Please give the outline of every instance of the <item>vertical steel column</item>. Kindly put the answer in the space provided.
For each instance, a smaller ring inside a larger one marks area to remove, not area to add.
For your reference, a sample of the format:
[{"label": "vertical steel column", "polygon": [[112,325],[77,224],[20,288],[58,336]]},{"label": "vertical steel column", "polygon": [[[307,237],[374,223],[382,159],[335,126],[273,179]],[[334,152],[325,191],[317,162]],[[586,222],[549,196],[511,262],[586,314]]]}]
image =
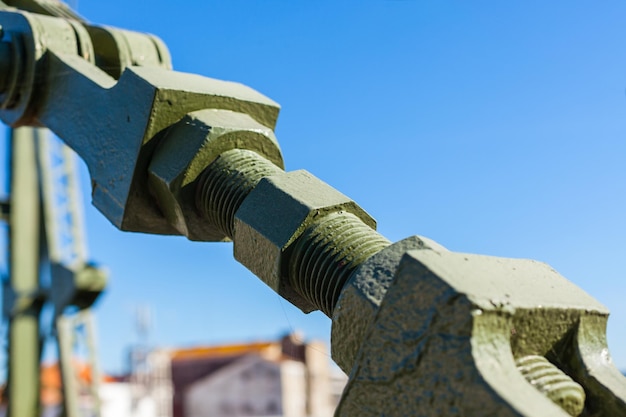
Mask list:
[{"label": "vertical steel column", "polygon": [[63,417],[79,417],[78,392],[78,385],[75,374],[75,370],[72,361],[74,342],[74,319],[70,316],[59,315],[56,320],[56,325],[59,353],[59,358],[63,387],[63,408]]},{"label": "vertical steel column", "polygon": [[[79,417],[81,412],[78,401],[78,385],[72,360],[74,351],[76,327],[81,324],[85,329],[84,342],[87,346],[93,378],[90,388],[94,401],[93,417],[99,416],[99,374],[95,357],[95,345],[89,306],[95,296],[82,294],[90,301],[81,300],[79,294],[87,285],[87,292],[92,289],[90,280],[102,281],[95,269],[87,267],[83,220],[80,208],[81,197],[76,179],[76,170],[73,154],[61,141],[49,137],[40,129],[21,128],[13,131],[11,138],[11,172],[9,222],[10,257],[9,262],[10,283],[5,286],[4,310],[9,320],[8,392],[9,400],[9,417],[39,417],[41,412],[40,399],[40,368],[42,336],[40,332],[40,311],[45,302],[52,303],[55,309],[54,327],[59,348],[59,360],[62,372],[65,417]],[[51,287],[41,288],[40,269],[49,262],[51,266]],[[81,311],[69,316],[63,316],[64,307],[78,303]]]},{"label": "vertical steel column", "polygon": [[88,388],[93,402],[93,408],[90,412],[89,417],[99,417],[101,414],[100,410],[99,383],[101,376],[97,360],[95,329],[91,309],[87,308],[72,315],[59,315],[56,319],[56,324],[59,353],[59,359],[61,367],[64,397],[64,417],[80,417],[85,415],[79,402],[80,383],[77,379],[75,366],[73,362],[75,345],[80,341],[78,335],[77,328],[82,327],[83,331],[82,340],[88,352],[87,362],[90,366],[91,376],[91,383]]},{"label": "vertical steel column", "polygon": [[38,134],[37,130],[30,128],[19,128],[12,131],[11,138],[11,170],[10,201],[11,211],[9,223],[10,257],[9,261],[10,289],[16,300],[10,315],[9,338],[9,394],[8,417],[38,417],[40,413],[39,397],[40,393],[40,345],[39,324],[40,304],[37,299],[39,290],[39,273],[41,206],[39,191],[35,142]]},{"label": "vertical steel column", "polygon": [[[38,144],[40,178],[45,236],[44,244],[47,248],[48,260],[51,266],[51,287],[46,299],[55,306],[55,324],[63,386],[64,417],[79,417],[85,414],[79,401],[81,385],[77,377],[74,360],[76,346],[82,343],[87,349],[88,355],[86,359],[92,373],[92,379],[88,386],[93,402],[93,408],[90,412],[91,417],[100,416],[99,383],[100,379],[96,357],[94,329],[90,307],[83,305],[79,306],[79,311],[68,314],[64,313],[64,308],[78,302],[76,297],[79,290],[77,283],[84,281],[84,275],[88,269],[85,232],[82,208],[82,198],[78,181],[76,162],[73,152],[61,140],[50,135],[41,135]],[[97,280],[96,275],[90,275],[91,278]]]},{"label": "vertical steel column", "polygon": [[91,309],[91,308],[80,311],[78,314],[78,318],[84,327],[84,335],[88,353],[88,362],[91,367],[91,378],[90,391],[94,404],[92,412],[92,417],[101,417],[101,407],[100,388],[102,377],[101,370],[99,365],[98,358],[96,327]]}]

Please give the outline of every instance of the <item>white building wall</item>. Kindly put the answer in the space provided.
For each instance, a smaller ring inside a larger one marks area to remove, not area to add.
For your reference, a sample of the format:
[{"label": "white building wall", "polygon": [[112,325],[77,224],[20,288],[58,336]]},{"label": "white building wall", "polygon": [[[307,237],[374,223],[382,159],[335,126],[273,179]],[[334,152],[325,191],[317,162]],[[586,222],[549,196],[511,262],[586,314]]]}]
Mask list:
[{"label": "white building wall", "polygon": [[283,361],[280,365],[282,396],[283,416],[287,417],[307,417],[307,396],[306,367],[302,362],[290,361]]},{"label": "white building wall", "polygon": [[131,417],[131,402],[132,404],[131,388],[128,383],[104,383],[100,385],[101,417]]},{"label": "white building wall", "polygon": [[105,383],[100,385],[101,417],[157,417],[154,402],[152,398],[146,397],[140,399],[133,408],[132,388],[130,384],[126,383]]},{"label": "white building wall", "polygon": [[147,360],[150,371],[149,386],[150,394],[154,401],[155,409],[155,417],[171,417],[173,412],[173,384],[171,378],[171,353],[167,350],[164,349],[160,350],[155,350],[150,353]]},{"label": "white building wall", "polygon": [[305,357],[307,372],[308,416],[313,417],[332,417],[336,406],[331,395],[331,387],[329,377],[330,364],[329,361],[329,355],[325,344],[320,342],[313,342],[305,346]]}]

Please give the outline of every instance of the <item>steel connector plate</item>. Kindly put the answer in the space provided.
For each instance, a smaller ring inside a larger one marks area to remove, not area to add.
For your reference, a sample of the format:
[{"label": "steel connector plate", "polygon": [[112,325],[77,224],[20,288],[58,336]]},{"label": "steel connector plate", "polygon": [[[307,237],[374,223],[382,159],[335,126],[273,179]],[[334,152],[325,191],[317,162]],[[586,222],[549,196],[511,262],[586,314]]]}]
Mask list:
[{"label": "steel connector plate", "polygon": [[430,250],[411,250],[404,255],[372,323],[367,330],[350,374],[350,380],[338,409],[336,416],[379,416],[384,403],[384,415],[459,416],[611,416],[626,415],[626,380],[612,364],[606,343],[605,330],[608,314],[606,308],[545,264],[528,260],[509,259]]}]

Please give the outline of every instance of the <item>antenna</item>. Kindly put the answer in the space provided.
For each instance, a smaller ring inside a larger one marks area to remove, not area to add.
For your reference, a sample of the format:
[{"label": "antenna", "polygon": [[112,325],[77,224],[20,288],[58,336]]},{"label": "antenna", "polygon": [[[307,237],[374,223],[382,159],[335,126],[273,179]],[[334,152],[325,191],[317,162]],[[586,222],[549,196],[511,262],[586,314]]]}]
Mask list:
[{"label": "antenna", "polygon": [[154,317],[153,309],[147,304],[141,304],[134,307],[134,317],[135,331],[138,337],[139,342],[144,345],[148,345],[150,333],[153,329]]}]

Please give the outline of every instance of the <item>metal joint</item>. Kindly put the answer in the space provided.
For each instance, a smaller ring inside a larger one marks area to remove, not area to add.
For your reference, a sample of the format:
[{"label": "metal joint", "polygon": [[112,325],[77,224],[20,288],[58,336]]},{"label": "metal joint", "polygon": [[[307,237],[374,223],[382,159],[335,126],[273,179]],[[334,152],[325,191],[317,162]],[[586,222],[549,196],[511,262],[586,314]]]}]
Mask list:
[{"label": "metal joint", "polygon": [[35,315],[39,312],[46,298],[46,292],[41,289],[34,291],[15,291],[8,281],[9,280],[3,280],[2,285],[2,291],[3,295],[2,300],[3,317],[10,318],[32,311]]},{"label": "metal joint", "polygon": [[97,299],[103,291],[106,286],[107,279],[105,271],[94,266],[88,264],[75,271],[60,264],[52,264],[52,284],[50,292],[50,297],[55,307],[56,314],[61,314],[66,307],[70,306],[74,306],[81,310],[90,307]]}]

